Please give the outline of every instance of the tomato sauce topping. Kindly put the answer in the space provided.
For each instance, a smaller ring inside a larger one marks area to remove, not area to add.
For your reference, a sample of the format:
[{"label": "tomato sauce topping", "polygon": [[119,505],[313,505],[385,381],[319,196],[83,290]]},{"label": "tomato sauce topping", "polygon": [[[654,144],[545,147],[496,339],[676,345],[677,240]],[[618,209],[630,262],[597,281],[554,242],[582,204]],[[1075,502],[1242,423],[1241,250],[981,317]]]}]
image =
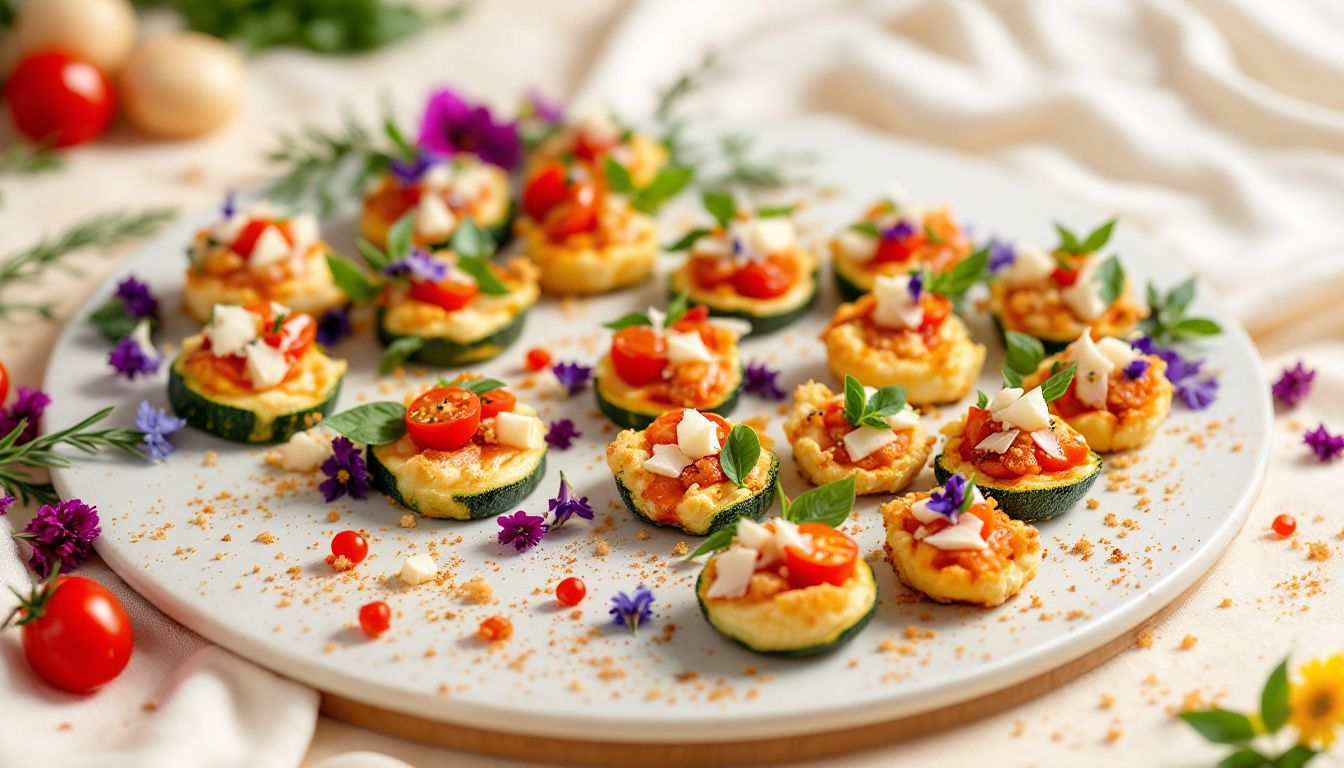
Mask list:
[{"label": "tomato sauce topping", "polygon": [[[727,479],[723,473],[718,454],[700,458],[683,469],[680,476],[675,478],[652,474],[641,495],[655,511],[656,519],[661,522],[675,521],[675,511],[686,491],[693,485],[704,487],[723,482]],[[675,444],[677,440],[677,427],[684,415],[682,409],[662,414],[645,431],[646,449],[652,453],[653,446],[661,444]],[[705,417],[716,424],[720,446],[724,444],[731,428],[722,417],[711,413],[703,413]]]},{"label": "tomato sauce topping", "polygon": [[640,394],[652,402],[673,406],[700,408],[711,406],[721,400],[734,373],[728,369],[727,357],[723,353],[736,342],[733,333],[708,323],[708,308],[702,304],[689,309],[670,329],[676,333],[697,332],[715,359],[707,362],[694,361],[669,367],[664,335],[647,326],[631,326],[620,330],[613,337],[610,352],[612,365],[619,378],[629,386],[641,388]]},{"label": "tomato sauce topping", "polygon": [[690,262],[691,277],[697,287],[706,290],[714,290],[726,286],[739,295],[756,299],[769,299],[783,296],[798,282],[801,272],[798,260],[788,253],[768,254],[764,259],[740,263],[732,257],[706,256],[692,256]]},{"label": "tomato sauce topping", "polygon": [[[1161,385],[1162,370],[1153,366],[1161,361],[1149,357],[1150,366],[1138,379],[1132,379],[1121,370],[1113,371],[1108,378],[1106,410],[1120,417],[1128,411],[1141,409],[1154,400]],[[1079,414],[1099,410],[1094,407],[1084,403],[1077,397],[1075,380],[1061,397],[1052,404],[1056,412],[1063,417],[1068,418]]]},{"label": "tomato sauce topping", "polygon": [[843,442],[844,436],[856,428],[844,417],[844,405],[839,402],[830,402],[825,407],[823,416],[824,440],[821,446],[824,450],[830,450],[835,461],[840,465],[852,466],[871,471],[890,466],[907,453],[910,445],[911,430],[902,430],[895,432],[896,440],[886,445],[858,461],[852,460]]},{"label": "tomato sauce topping", "polygon": [[1081,437],[1073,433],[1054,432],[1063,454],[1063,458],[1052,456],[1039,446],[1025,431],[1019,433],[1009,449],[1002,453],[976,450],[975,446],[987,437],[1003,430],[1003,425],[993,420],[989,411],[972,406],[968,412],[961,441],[957,449],[961,460],[974,466],[978,472],[997,479],[1013,479],[1030,475],[1067,471],[1086,462],[1090,452],[1086,443]]},{"label": "tomato sauce topping", "polygon": [[[951,565],[959,565],[977,577],[1000,570],[1005,560],[1010,561],[1015,557],[1012,531],[1006,526],[1007,518],[1003,513],[993,510],[985,503],[978,503],[966,511],[974,514],[984,522],[980,536],[989,546],[983,550],[939,550],[931,562],[935,568],[941,569]],[[932,535],[951,525],[949,521],[941,519],[922,524],[913,515],[907,514],[902,518],[902,528],[912,536],[923,525],[927,535]]]}]

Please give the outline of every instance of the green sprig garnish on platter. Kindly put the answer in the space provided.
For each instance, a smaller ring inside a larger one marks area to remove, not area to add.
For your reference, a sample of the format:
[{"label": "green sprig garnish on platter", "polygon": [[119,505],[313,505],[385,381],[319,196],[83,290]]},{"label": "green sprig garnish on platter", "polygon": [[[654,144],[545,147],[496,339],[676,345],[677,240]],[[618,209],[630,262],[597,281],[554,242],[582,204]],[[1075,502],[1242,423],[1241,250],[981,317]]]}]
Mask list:
[{"label": "green sprig garnish on platter", "polygon": [[1191,277],[1173,287],[1164,294],[1151,282],[1147,285],[1146,298],[1152,313],[1143,322],[1144,331],[1151,338],[1159,343],[1170,344],[1218,335],[1222,332],[1221,326],[1211,318],[1187,315],[1187,312],[1196,295],[1197,287],[1195,278]]},{"label": "green sprig garnish on platter", "polygon": [[884,418],[900,413],[906,406],[906,389],[902,386],[889,386],[876,389],[870,397],[861,382],[847,373],[845,380],[844,416],[849,423],[856,427],[864,426],[881,429],[890,428]]},{"label": "green sprig garnish on platter", "polygon": [[[660,330],[670,328],[685,315],[688,308],[689,296],[688,291],[681,291],[670,299],[665,310],[665,316]],[[604,327],[614,331],[618,331],[631,326],[656,326],[648,313],[635,311],[627,313],[616,319],[603,324]]]},{"label": "green sprig garnish on platter", "polygon": [[45,504],[56,504],[59,498],[52,484],[35,479],[29,470],[36,468],[61,468],[70,466],[72,460],[57,449],[71,448],[90,455],[110,447],[132,456],[144,458],[140,446],[145,434],[137,430],[119,427],[96,429],[92,427],[112,413],[113,407],[106,407],[68,428],[35,437],[27,442],[20,443],[19,439],[27,427],[27,420],[22,421],[0,440],[0,487],[26,504],[32,501]]},{"label": "green sprig garnish on platter", "polygon": [[1075,255],[1084,255],[1094,253],[1102,249],[1109,240],[1117,220],[1113,218],[1105,222],[1081,238],[1071,230],[1058,222],[1053,223],[1060,237],[1060,242],[1055,249],[1056,253]]}]

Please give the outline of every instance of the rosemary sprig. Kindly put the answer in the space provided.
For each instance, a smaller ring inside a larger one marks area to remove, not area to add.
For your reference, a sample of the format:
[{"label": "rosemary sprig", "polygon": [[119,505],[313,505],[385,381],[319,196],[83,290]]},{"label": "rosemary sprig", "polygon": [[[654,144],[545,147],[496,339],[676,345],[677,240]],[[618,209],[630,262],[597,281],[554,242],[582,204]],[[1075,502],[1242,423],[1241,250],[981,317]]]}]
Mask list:
[{"label": "rosemary sprig", "polygon": [[719,137],[717,163],[720,169],[716,174],[708,174],[701,184],[707,188],[738,187],[750,190],[769,190],[802,184],[807,178],[794,172],[790,168],[812,162],[814,158],[810,153],[799,151],[778,151],[762,157],[754,156],[752,151],[754,139],[746,135],[732,134]]},{"label": "rosemary sprig", "polygon": [[329,132],[310,126],[280,137],[280,146],[266,156],[269,162],[285,167],[284,174],[267,188],[266,195],[291,204],[316,205],[323,216],[329,215],[338,205],[359,195],[369,180],[384,172],[392,159],[405,151],[405,142],[391,115],[385,106],[381,121],[381,134],[377,136],[348,114],[339,129]]},{"label": "rosemary sprig", "polygon": [[114,408],[108,407],[68,428],[39,436],[24,444],[15,445],[26,426],[26,420],[22,421],[0,441],[0,484],[7,493],[17,496],[24,505],[34,500],[40,503],[54,503],[59,500],[52,485],[34,478],[25,468],[40,468],[65,467],[70,465],[70,459],[55,450],[62,446],[72,447],[86,454],[93,454],[105,448],[115,448],[133,456],[144,457],[138,445],[145,436],[138,430],[123,428],[89,429],[95,424],[108,416]]},{"label": "rosemary sprig", "polygon": [[[5,258],[0,264],[0,291],[37,279],[50,267],[60,267],[75,275],[80,273],[63,261],[72,254],[88,247],[106,250],[122,243],[149,236],[177,214],[174,208],[159,208],[135,213],[120,211],[96,215],[79,222],[54,236],[45,238],[29,248]],[[9,301],[0,296],[0,319],[22,313],[33,313],[49,319],[53,318],[53,308],[50,304]]]}]

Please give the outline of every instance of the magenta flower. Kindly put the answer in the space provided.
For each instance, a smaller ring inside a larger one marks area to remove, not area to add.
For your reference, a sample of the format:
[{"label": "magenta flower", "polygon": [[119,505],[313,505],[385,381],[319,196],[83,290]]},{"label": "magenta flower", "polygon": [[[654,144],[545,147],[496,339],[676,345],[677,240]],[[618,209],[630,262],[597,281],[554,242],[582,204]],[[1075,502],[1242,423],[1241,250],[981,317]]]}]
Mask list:
[{"label": "magenta flower", "polygon": [[0,436],[6,436],[22,422],[26,422],[26,426],[15,442],[16,446],[32,441],[38,434],[41,417],[51,401],[50,397],[40,390],[19,386],[16,390],[16,398],[9,408],[0,413]]},{"label": "magenta flower", "polygon": [[496,536],[500,545],[512,545],[518,553],[524,552],[536,546],[546,534],[549,529],[542,516],[529,515],[525,511],[519,510],[513,514],[501,517],[497,520],[500,530]]},{"label": "magenta flower", "polygon": [[548,507],[553,516],[553,521],[550,528],[558,528],[574,516],[589,520],[594,519],[594,512],[586,497],[575,496],[562,471],[561,476],[561,483],[558,496],[549,500]]},{"label": "magenta flower", "polygon": [[326,502],[331,502],[347,494],[354,499],[365,499],[368,495],[370,488],[368,471],[362,453],[347,437],[339,436],[332,441],[332,455],[325,460],[319,469],[329,478],[318,486]]},{"label": "magenta flower", "polygon": [[568,395],[572,396],[583,390],[587,386],[592,375],[592,368],[576,363],[563,362],[553,365],[551,369],[556,378],[567,391]]},{"label": "magenta flower", "polygon": [[1299,360],[1293,367],[1284,369],[1280,377],[1272,386],[1272,393],[1275,400],[1290,408],[1295,406],[1309,394],[1316,371],[1305,367],[1303,361]]},{"label": "magenta flower", "polygon": [[0,497],[0,516],[5,515],[16,499],[12,495],[6,494]]},{"label": "magenta flower", "polygon": [[780,371],[772,369],[766,364],[762,362],[753,362],[748,364],[744,372],[743,390],[748,393],[767,400],[783,400],[787,395],[778,385],[777,380],[780,375]]},{"label": "magenta flower", "polygon": [[462,153],[475,155],[485,162],[497,165],[507,170],[516,167],[521,157],[521,144],[515,123],[495,120],[487,107],[468,103],[450,89],[442,88],[432,93],[427,103],[419,134],[419,144],[427,150],[446,157]]},{"label": "magenta flower", "polygon": [[1327,431],[1323,423],[1314,430],[1309,430],[1304,433],[1303,441],[1311,450],[1319,461],[1326,462],[1339,458],[1344,452],[1344,434],[1334,435]]},{"label": "magenta flower", "polygon": [[571,447],[574,439],[583,435],[577,429],[573,421],[569,419],[561,419],[550,423],[545,439],[548,444],[559,449],[564,450]]},{"label": "magenta flower", "polygon": [[39,577],[46,578],[58,562],[62,572],[70,572],[82,565],[90,555],[93,541],[101,534],[100,521],[96,508],[85,504],[78,499],[68,499],[55,506],[43,505],[22,533],[13,534],[14,538],[27,541],[32,549],[28,564]]}]

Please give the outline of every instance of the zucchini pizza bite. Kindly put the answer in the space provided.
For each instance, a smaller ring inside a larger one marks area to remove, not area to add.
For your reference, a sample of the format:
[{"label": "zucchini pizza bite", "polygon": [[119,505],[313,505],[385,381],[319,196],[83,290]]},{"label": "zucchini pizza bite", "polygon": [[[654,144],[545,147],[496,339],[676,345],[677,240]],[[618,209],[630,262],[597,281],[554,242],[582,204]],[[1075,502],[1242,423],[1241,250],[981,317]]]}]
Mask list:
[{"label": "zucchini pizza bite", "polygon": [[1129,336],[1149,311],[1135,301],[1123,266],[1114,254],[1103,259],[1098,252],[1108,242],[1114,223],[1113,219],[1081,239],[1060,225],[1061,242],[1050,255],[1035,247],[1017,247],[991,284],[989,306],[997,327],[1030,335],[1040,340],[1048,352],[1057,352],[1089,327],[1095,338]]},{"label": "zucchini pizza bite", "polygon": [[1149,442],[1157,433],[1170,411],[1174,388],[1165,375],[1166,363],[1157,355],[1143,355],[1125,341],[1110,337],[1094,340],[1090,330],[1084,330],[1079,338],[1059,353],[1038,363],[1024,379],[1023,386],[1036,386],[1057,369],[1071,363],[1078,367],[1068,390],[1050,403],[1050,410],[1083,435],[1092,450],[1103,453],[1137,448]]},{"label": "zucchini pizza bite", "polygon": [[940,603],[966,603],[987,607],[999,606],[1018,593],[1036,575],[1042,556],[1038,531],[1030,525],[1008,517],[991,498],[986,498],[960,474],[949,475],[943,487],[929,492],[909,494],[886,503],[881,508],[886,535],[884,550],[901,583]]},{"label": "zucchini pizza bite", "polygon": [[646,134],[621,126],[610,110],[597,106],[591,106],[577,111],[577,118],[556,130],[540,142],[530,155],[527,176],[532,178],[541,168],[569,161],[577,161],[595,168],[602,168],[608,158],[623,167],[637,187],[647,187],[668,164],[670,156],[668,148]]},{"label": "zucchini pizza bite", "polygon": [[780,460],[752,427],[731,424],[718,415],[687,408],[661,415],[644,430],[626,429],[607,446],[606,457],[622,499],[635,516],[656,525],[674,527],[691,535],[702,536],[729,525],[739,518],[760,519],[773,501]]},{"label": "zucchini pizza bite", "polygon": [[858,543],[837,528],[847,518],[855,497],[851,477],[805,493],[791,503],[784,499],[784,515],[763,524],[745,518],[705,542],[691,557],[715,551],[697,578],[696,593],[703,616],[716,631],[753,651],[772,655],[805,656],[834,650],[855,637],[874,615],[878,591],[870,565],[860,556]]},{"label": "zucchini pizza bite", "polygon": [[412,217],[414,244],[426,248],[445,246],[461,220],[470,219],[499,246],[510,236],[513,207],[510,195],[508,174],[498,166],[483,162],[473,155],[460,154],[450,158],[443,158],[422,150],[411,160],[395,159],[389,162],[388,172],[372,182],[364,195],[360,223],[360,236],[380,248],[386,248],[389,232],[394,224],[408,214]]},{"label": "zucchini pizza bite", "polygon": [[[926,273],[877,277],[873,292],[838,308],[822,337],[827,349],[828,366],[837,378],[852,376],[868,387],[905,386],[908,401],[918,406],[956,401],[970,393],[985,361],[986,348],[972,340],[964,322],[954,314],[951,297],[966,289],[974,280],[956,282]],[[984,251],[952,268],[951,272],[966,276],[983,268]]]},{"label": "zucchini pizza bite", "polygon": [[331,248],[320,239],[316,219],[309,213],[286,215],[278,214],[267,201],[259,201],[246,210],[240,210],[231,192],[221,209],[221,220],[197,233],[187,251],[189,261],[183,293],[184,308],[197,322],[206,323],[215,304],[251,305],[278,302],[297,311],[317,316],[345,302],[345,297],[336,286],[327,262]]},{"label": "zucchini pizza bite", "polygon": [[202,333],[186,338],[169,371],[168,398],[176,414],[202,431],[236,442],[261,443],[285,440],[295,433],[311,427],[332,410],[348,363],[331,359],[315,341],[317,326],[311,317],[278,304],[264,304],[247,307],[224,304],[215,306]]},{"label": "zucchini pizza bite", "polygon": [[848,477],[854,477],[856,494],[896,493],[905,488],[922,469],[930,454],[935,440],[921,425],[919,415],[906,401],[903,387],[866,388],[851,376],[846,376],[844,393],[833,393],[826,385],[813,381],[800,385],[794,392],[794,407],[782,427],[792,447],[794,461],[800,473],[813,484],[821,485]]},{"label": "zucchini pizza bite", "polygon": [[936,272],[945,271],[974,251],[970,238],[953,219],[950,210],[944,206],[923,207],[907,200],[903,192],[898,191],[871,206],[862,217],[833,238],[830,244],[834,280],[843,299],[851,301],[872,290],[878,277],[899,275],[925,266]]},{"label": "zucchini pizza bite", "polygon": [[982,395],[978,404],[969,408],[965,417],[945,424],[942,430],[947,439],[934,464],[936,481],[944,483],[954,474],[975,478],[978,487],[1012,518],[1029,521],[1046,520],[1065,513],[1081,501],[1099,476],[1102,464],[1100,456],[1090,449],[1084,437],[1060,418],[1050,415],[1048,402],[1058,398],[1068,387],[1076,368],[1071,364],[1031,390],[1008,386],[989,399]]},{"label": "zucchini pizza bite", "polygon": [[652,308],[646,313],[630,313],[606,326],[614,331],[608,353],[599,361],[594,376],[594,392],[601,412],[622,428],[643,429],[661,414],[688,408],[725,415],[731,412],[739,398],[743,380],[737,341],[747,330],[740,321],[710,318],[708,308],[701,304],[687,309],[684,295],[670,301],[666,312]]},{"label": "zucchini pizza bite", "polygon": [[332,416],[325,425],[368,447],[367,462],[371,485],[402,507],[428,517],[463,520],[493,517],[517,506],[535,490],[545,473],[547,447],[544,427],[533,408],[518,401],[500,380],[461,377],[451,382],[443,381],[403,403],[370,403]]},{"label": "zucchini pizza bite", "polygon": [[789,207],[740,210],[730,194],[709,192],[703,196],[705,208],[715,217],[714,227],[691,230],[669,250],[689,249],[687,261],[670,276],[670,287],[673,293],[687,293],[692,302],[708,306],[712,315],[742,319],[750,323],[753,334],[770,333],[794,322],[811,308],[817,297],[817,258],[800,244]]}]

